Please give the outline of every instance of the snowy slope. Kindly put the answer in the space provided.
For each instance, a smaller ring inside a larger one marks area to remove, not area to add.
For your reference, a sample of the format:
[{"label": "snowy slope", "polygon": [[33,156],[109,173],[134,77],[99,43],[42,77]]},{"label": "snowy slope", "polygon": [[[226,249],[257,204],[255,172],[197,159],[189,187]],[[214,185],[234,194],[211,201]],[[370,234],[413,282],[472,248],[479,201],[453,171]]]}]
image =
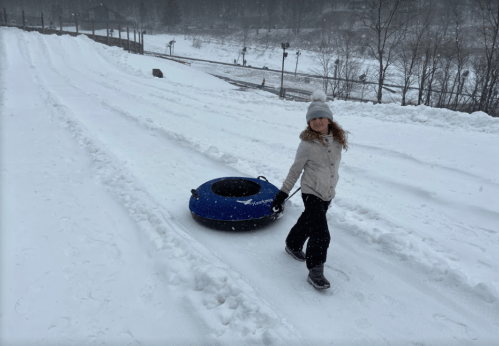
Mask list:
[{"label": "snowy slope", "polygon": [[[205,229],[192,220],[188,208],[190,190],[215,177],[263,175],[280,188],[294,157],[308,104],[280,101],[273,95],[255,90],[241,91],[192,67],[150,57],[131,55],[119,49],[100,45],[84,37],[48,36],[3,27],[0,31],[1,100],[1,255],[0,345],[34,344],[171,345],[493,345],[499,343],[499,202],[499,161],[496,150],[499,140],[499,120],[478,113],[471,115],[422,107],[330,102],[336,120],[350,132],[350,148],[343,156],[337,195],[327,215],[332,238],[325,272],[333,288],[319,293],[306,282],[307,269],[284,252],[284,239],[304,207],[298,195],[290,201],[284,217],[265,229],[246,233],[225,233]],[[152,78],[151,68],[161,68],[166,78]]]}]

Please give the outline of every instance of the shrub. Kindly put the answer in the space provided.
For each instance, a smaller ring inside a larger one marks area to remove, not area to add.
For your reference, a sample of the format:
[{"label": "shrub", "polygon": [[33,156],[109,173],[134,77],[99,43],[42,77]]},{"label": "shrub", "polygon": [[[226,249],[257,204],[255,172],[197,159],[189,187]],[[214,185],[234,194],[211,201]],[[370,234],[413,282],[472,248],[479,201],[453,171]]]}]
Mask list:
[{"label": "shrub", "polygon": [[192,44],[194,48],[200,49],[202,45],[202,41],[199,39],[193,39],[193,44]]}]

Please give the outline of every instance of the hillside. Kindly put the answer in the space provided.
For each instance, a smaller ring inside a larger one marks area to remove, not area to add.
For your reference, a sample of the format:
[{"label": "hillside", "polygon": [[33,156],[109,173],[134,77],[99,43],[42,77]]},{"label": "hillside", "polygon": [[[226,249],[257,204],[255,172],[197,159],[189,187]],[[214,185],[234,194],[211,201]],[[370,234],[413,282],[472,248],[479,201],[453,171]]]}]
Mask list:
[{"label": "hillside", "polygon": [[[79,37],[42,35],[11,28],[0,28],[0,96],[1,124],[0,187],[1,191],[0,216],[0,344],[5,345],[366,345],[494,345],[499,343],[499,210],[497,202],[499,191],[497,147],[499,140],[499,120],[481,113],[467,114],[421,106],[377,105],[339,101],[329,102],[336,121],[350,132],[350,149],[343,154],[336,196],[327,214],[331,240],[325,274],[333,288],[319,293],[306,282],[307,269],[284,252],[284,239],[304,208],[298,194],[288,202],[284,217],[264,229],[244,233],[212,231],[193,221],[188,208],[190,190],[213,178],[228,176],[256,177],[261,175],[280,188],[294,158],[301,131],[305,128],[306,103],[284,101],[257,89],[240,90],[194,67],[147,56],[135,55]],[[153,67],[163,70],[163,80],[150,75]]]}]

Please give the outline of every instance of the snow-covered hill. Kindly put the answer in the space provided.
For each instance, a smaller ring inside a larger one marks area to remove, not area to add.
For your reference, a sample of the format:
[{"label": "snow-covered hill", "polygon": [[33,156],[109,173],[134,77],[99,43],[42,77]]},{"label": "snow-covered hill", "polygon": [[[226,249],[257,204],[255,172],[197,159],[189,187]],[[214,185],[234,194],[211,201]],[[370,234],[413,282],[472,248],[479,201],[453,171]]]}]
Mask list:
[{"label": "snow-covered hill", "polygon": [[[470,115],[425,107],[405,107],[334,101],[329,104],[337,121],[350,132],[350,148],[343,156],[337,194],[327,215],[332,239],[325,273],[333,288],[320,293],[306,282],[307,268],[284,252],[284,238],[304,208],[299,195],[290,199],[284,217],[265,229],[245,233],[227,233],[205,229],[193,220],[188,209],[190,190],[211,179],[226,176],[264,176],[280,188],[294,157],[299,133],[304,129],[306,104],[278,100],[274,95],[256,90],[240,90],[193,67],[151,57],[132,55],[119,49],[102,45],[83,37],[45,36],[12,28],[0,28],[0,63],[1,157],[0,345],[495,345],[499,344],[499,155],[499,120],[480,113]],[[165,79],[152,77],[152,68],[162,69]]]}]

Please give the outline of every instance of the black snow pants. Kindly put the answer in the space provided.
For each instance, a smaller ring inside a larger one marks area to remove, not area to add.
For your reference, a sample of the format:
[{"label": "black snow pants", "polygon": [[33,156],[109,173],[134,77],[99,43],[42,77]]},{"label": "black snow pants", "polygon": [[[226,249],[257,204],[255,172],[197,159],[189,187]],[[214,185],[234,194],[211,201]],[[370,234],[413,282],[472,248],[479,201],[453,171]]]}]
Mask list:
[{"label": "black snow pants", "polygon": [[307,239],[309,239],[307,244],[306,253],[306,264],[308,269],[326,263],[327,251],[330,241],[330,235],[326,217],[326,213],[331,201],[327,202],[316,196],[309,194],[302,194],[302,198],[304,202],[305,209],[299,218],[297,222],[290,231],[286,239],[286,245],[294,251],[301,251]]}]

